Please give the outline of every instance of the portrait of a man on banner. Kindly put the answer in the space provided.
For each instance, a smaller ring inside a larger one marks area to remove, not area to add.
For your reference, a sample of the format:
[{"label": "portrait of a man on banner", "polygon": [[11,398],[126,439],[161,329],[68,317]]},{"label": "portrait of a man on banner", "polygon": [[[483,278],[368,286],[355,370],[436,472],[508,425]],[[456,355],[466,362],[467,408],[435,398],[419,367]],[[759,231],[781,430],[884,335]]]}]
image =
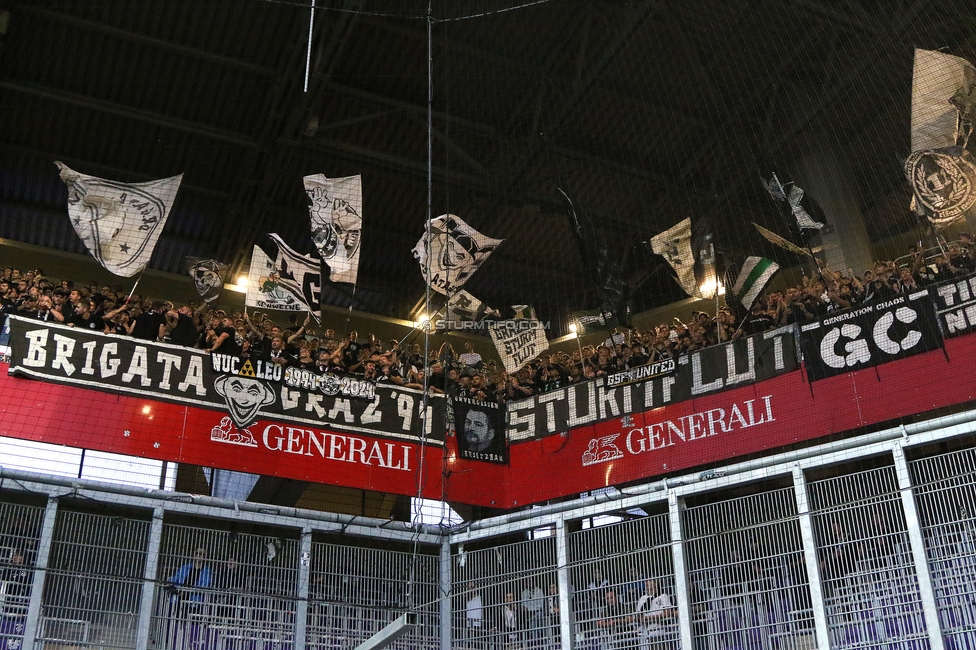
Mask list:
[{"label": "portrait of a man on banner", "polygon": [[508,452],[505,435],[504,411],[496,404],[465,398],[453,398],[454,419],[459,458],[503,464],[508,464]]}]

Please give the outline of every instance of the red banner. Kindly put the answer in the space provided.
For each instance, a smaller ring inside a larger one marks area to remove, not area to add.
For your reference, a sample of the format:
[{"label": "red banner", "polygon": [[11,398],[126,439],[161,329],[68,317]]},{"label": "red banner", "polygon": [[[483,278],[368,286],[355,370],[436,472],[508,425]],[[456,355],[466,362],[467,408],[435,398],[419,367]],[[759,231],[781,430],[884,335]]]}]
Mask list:
[{"label": "red banner", "polygon": [[411,496],[417,495],[419,468],[423,465],[427,479],[423,482],[424,496],[441,498],[442,448],[430,446],[423,449],[424,463],[420,462],[421,445],[415,443],[260,419],[248,428],[252,438],[243,440],[224,412],[8,376],[5,366],[0,368],[1,422],[0,434],[4,436],[139,457],[212,467]]},{"label": "red banner", "polygon": [[[756,384],[598,423],[511,446],[509,466],[458,459],[454,439],[448,440],[446,465],[442,465],[442,448],[430,446],[424,450],[424,496],[498,508],[510,508],[741,457],[828,435],[845,432],[976,400],[976,381],[972,361],[976,356],[976,336],[968,335],[946,341],[946,352],[930,352],[810,384],[796,371]],[[187,463],[405,495],[417,495],[420,446],[416,443],[266,420],[250,425],[253,439],[234,438],[222,412],[8,376],[0,366],[0,435],[129,455]]]},{"label": "red banner", "polygon": [[803,372],[793,372],[749,386],[674,404],[512,446],[509,465],[503,467],[458,460],[453,453],[448,457],[450,499],[458,502],[510,508],[725,461],[837,433],[856,432],[860,428],[976,400],[976,377],[973,372],[973,360],[976,356],[976,336],[965,336],[946,341],[946,355],[940,350],[892,362],[868,369],[807,384]]}]

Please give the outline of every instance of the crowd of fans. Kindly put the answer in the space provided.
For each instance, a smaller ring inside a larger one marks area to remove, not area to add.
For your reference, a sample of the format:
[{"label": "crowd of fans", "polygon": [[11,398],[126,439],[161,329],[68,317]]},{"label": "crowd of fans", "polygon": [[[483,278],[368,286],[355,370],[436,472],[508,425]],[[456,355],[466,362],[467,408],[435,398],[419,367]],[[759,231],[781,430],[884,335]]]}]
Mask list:
[{"label": "crowd of fans", "polygon": [[355,330],[339,337],[332,328],[321,328],[308,317],[300,325],[293,315],[288,327],[283,328],[266,313],[228,312],[191,301],[177,308],[171,303],[136,294],[128,296],[121,286],[78,285],[67,279],[54,284],[39,270],[23,271],[6,266],[0,276],[0,313],[19,315],[97,331],[174,344],[312,370],[319,373],[356,374],[372,380],[501,403],[675,357],[712,345],[786,325],[818,319],[830,312],[886,299],[976,271],[975,248],[972,235],[963,234],[942,253],[927,259],[922,251],[913,248],[900,264],[880,261],[861,275],[834,271],[821,264],[820,275],[783,290],[770,291],[759,297],[748,313],[737,315],[726,305],[713,316],[703,311],[693,312],[687,323],[679,319],[645,330],[614,330],[602,345],[586,345],[572,352],[545,353],[515,373],[507,373],[495,360],[484,361],[469,341],[460,353],[448,342],[429,350],[429,364],[425,364],[422,346],[408,338],[405,344],[393,339],[386,344],[371,334],[361,339]]}]

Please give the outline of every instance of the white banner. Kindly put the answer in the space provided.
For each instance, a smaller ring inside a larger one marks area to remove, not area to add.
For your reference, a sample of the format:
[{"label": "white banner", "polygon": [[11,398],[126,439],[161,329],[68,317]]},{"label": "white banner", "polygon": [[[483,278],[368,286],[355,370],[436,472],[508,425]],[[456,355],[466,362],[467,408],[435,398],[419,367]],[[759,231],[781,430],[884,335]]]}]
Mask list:
[{"label": "white banner", "polygon": [[310,201],[309,209],[312,238],[324,264],[329,267],[329,281],[355,284],[357,280],[361,245],[362,217],[362,184],[360,175],[331,179],[322,174],[304,176],[304,186]]},{"label": "white banner", "polygon": [[93,257],[110,272],[121,277],[131,277],[143,271],[149,261],[176,197],[183,175],[142,183],[123,183],[90,176],[75,171],[56,161],[62,180],[68,188],[68,214],[73,227]]},{"label": "white banner", "polygon": [[506,370],[510,374],[516,372],[547,349],[549,345],[545,332],[545,325],[537,320],[533,309],[529,306],[526,310],[531,313],[531,318],[518,318],[506,321],[496,321],[489,327],[489,332]]},{"label": "white banner", "polygon": [[275,234],[269,234],[270,248],[276,249],[274,260],[258,245],[254,246],[250,268],[246,299],[246,305],[263,309],[287,311],[309,311],[319,316],[320,311],[321,275],[318,259],[301,255],[291,249]]},{"label": "white banner", "polygon": [[430,240],[425,233],[413,250],[413,254],[420,264],[422,273],[430,288],[445,295],[456,291],[470,278],[479,267],[504,240],[493,239],[482,234],[455,215],[447,214],[432,219],[430,223]]},{"label": "white banner", "polygon": [[960,109],[958,100],[953,102],[959,92],[966,97],[970,96],[976,83],[976,68],[965,59],[940,52],[916,49],[913,74],[911,128],[911,152],[918,152],[924,150],[940,149],[963,144],[957,141]]}]

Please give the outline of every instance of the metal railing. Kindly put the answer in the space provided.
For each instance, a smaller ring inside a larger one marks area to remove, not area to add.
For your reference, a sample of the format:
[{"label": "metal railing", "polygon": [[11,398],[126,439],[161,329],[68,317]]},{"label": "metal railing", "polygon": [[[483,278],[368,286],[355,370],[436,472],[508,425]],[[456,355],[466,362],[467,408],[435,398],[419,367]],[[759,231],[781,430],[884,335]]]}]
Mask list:
[{"label": "metal railing", "polygon": [[[976,412],[865,438],[860,446],[844,441],[669,481],[661,489],[639,488],[484,521],[439,535],[421,527],[289,509],[243,508],[217,500],[6,472],[0,493],[0,648],[216,649],[353,648],[405,612],[417,614],[411,632],[394,643],[394,648],[513,650],[585,649],[738,650],[825,649],[960,650],[976,645]],[[952,452],[933,443],[952,439]]]}]

